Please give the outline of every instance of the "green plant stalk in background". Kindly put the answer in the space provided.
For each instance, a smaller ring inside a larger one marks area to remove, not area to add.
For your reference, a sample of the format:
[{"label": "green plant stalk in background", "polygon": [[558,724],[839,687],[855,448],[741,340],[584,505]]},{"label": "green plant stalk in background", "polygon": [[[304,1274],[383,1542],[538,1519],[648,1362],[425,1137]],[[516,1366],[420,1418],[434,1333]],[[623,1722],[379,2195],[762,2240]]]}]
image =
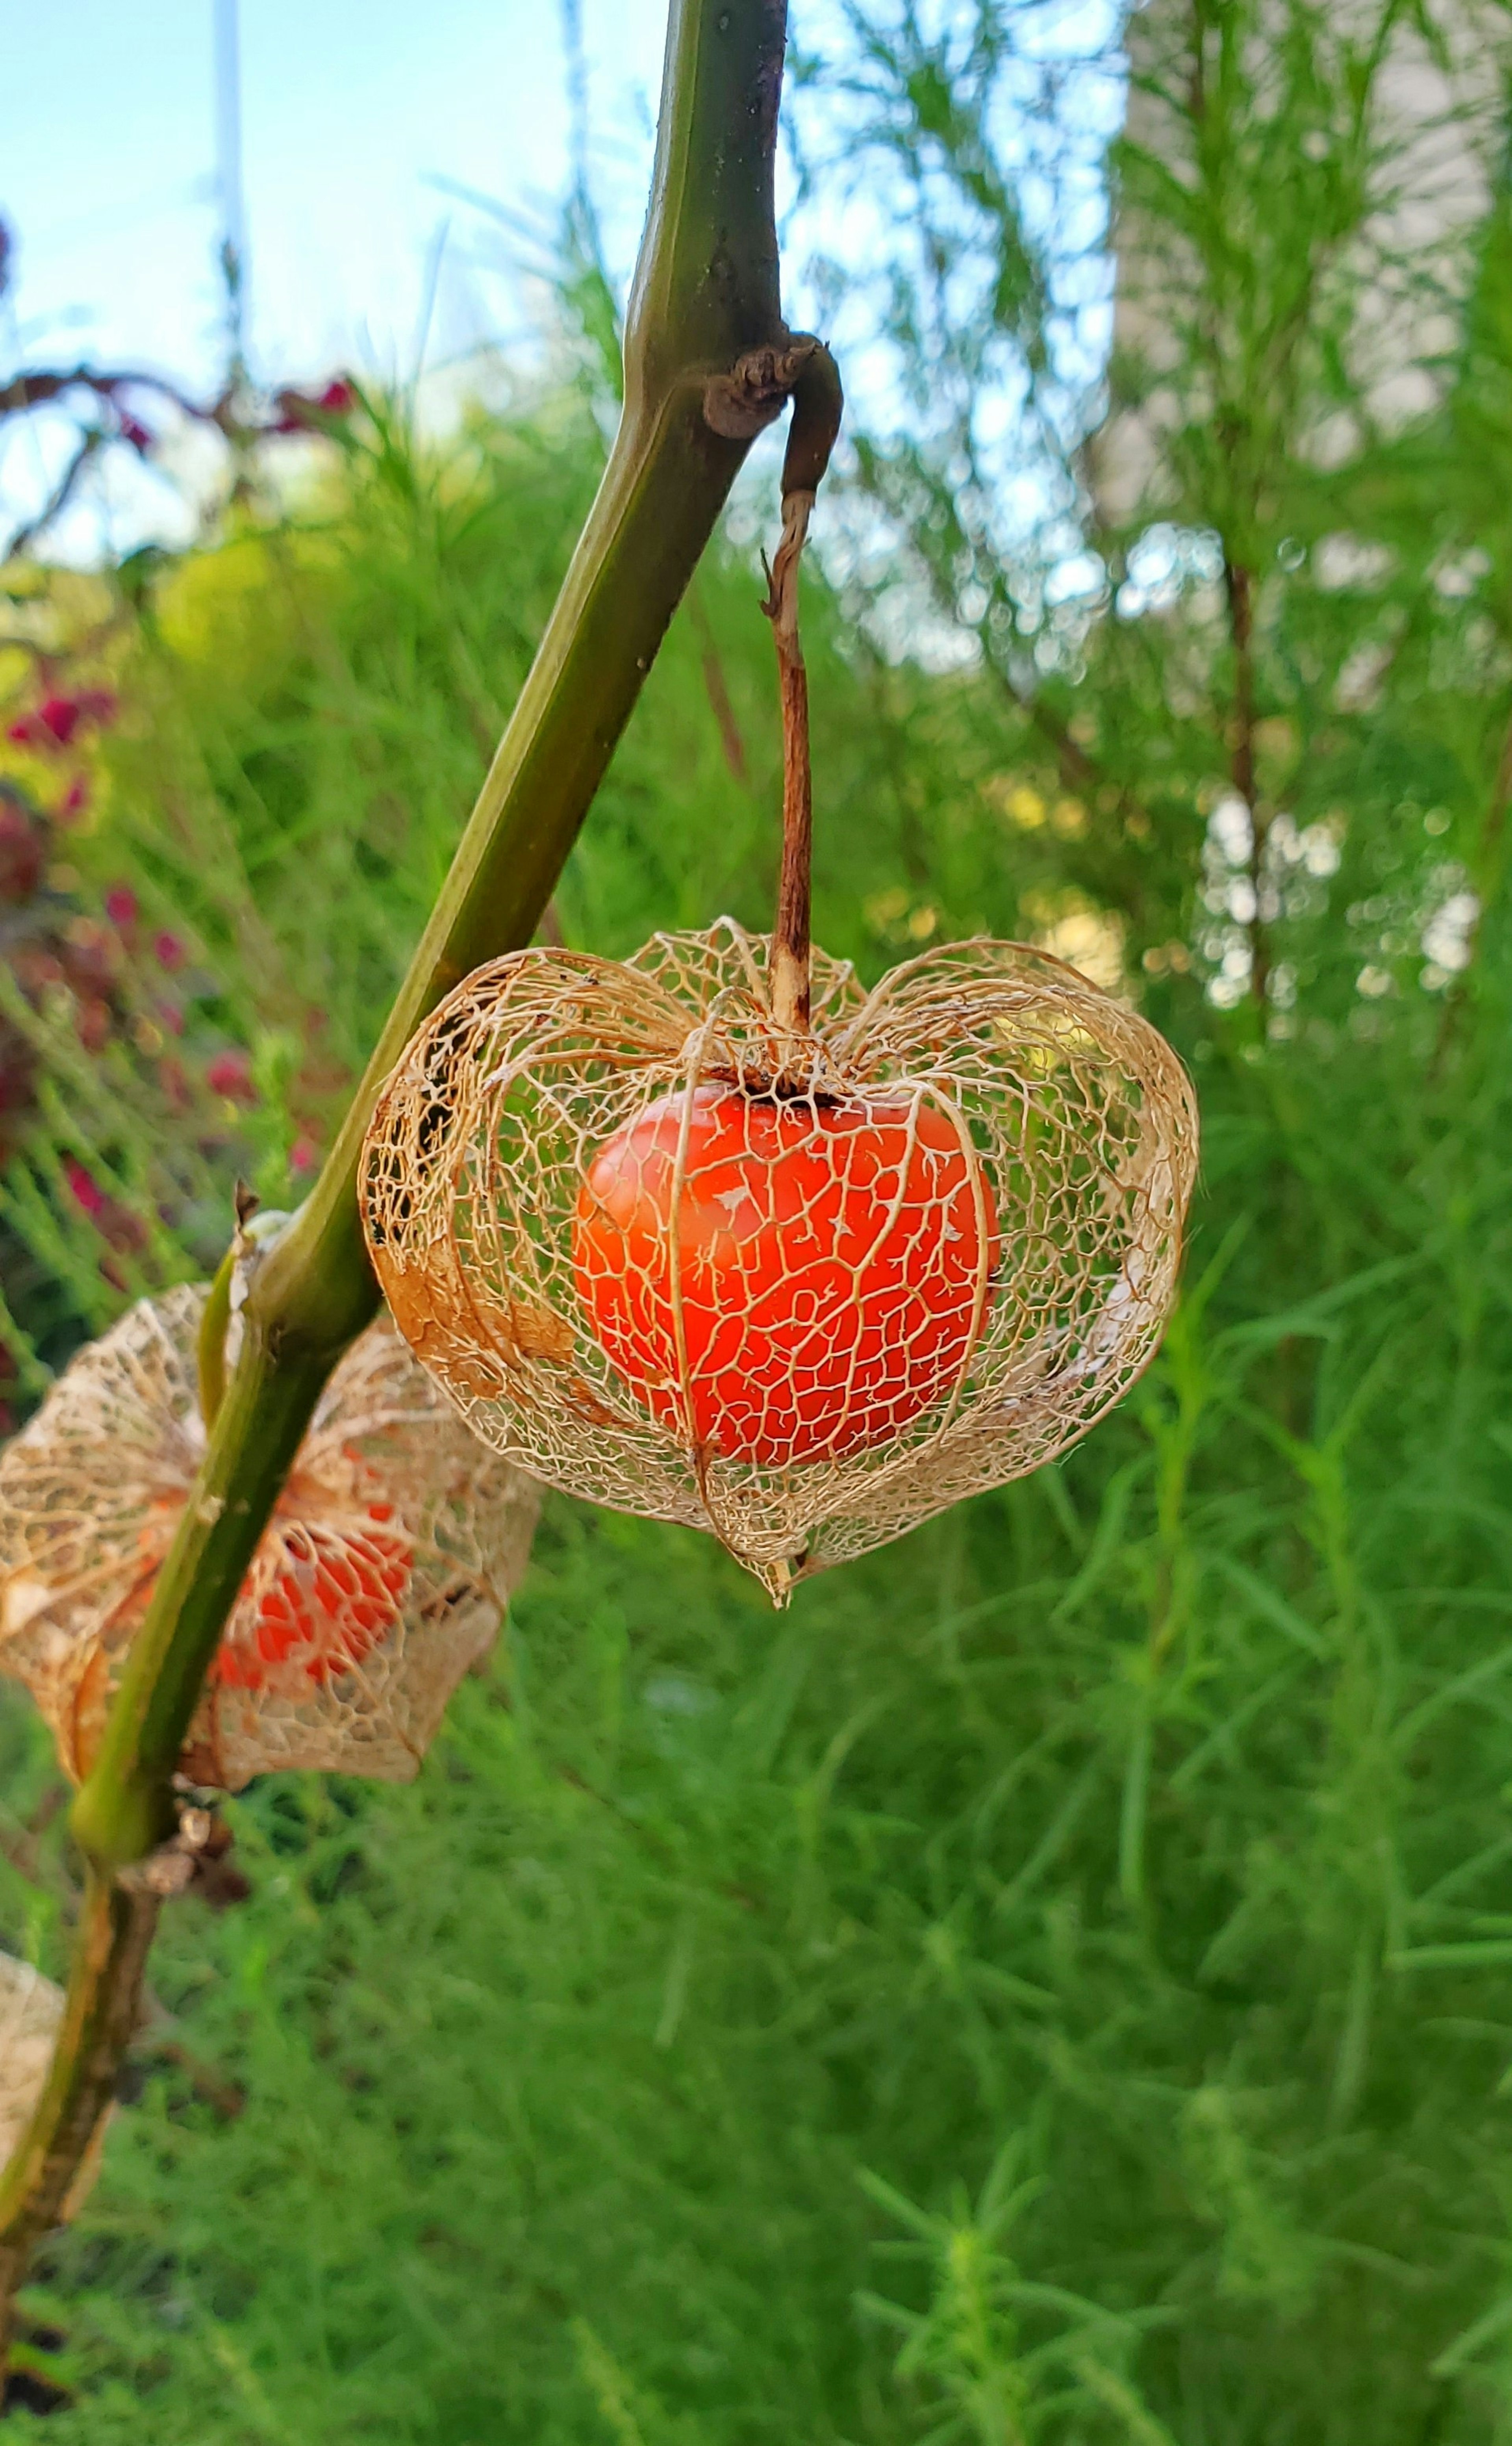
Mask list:
[{"label": "green plant stalk in background", "polygon": [[[176,1834],[172,1776],[224,1623],[329,1371],[379,1304],[361,1236],[354,1180],[364,1131],[377,1089],[419,1022],[478,962],[528,943],[751,441],[785,395],[773,170],[786,16],[785,0],[672,0],[651,203],[626,326],[625,407],[617,440],[547,630],[421,942],[311,1197],[252,1278],[239,1357],[215,1418],[207,1453],[71,1821],[91,1870],[59,2048],[38,2112],[0,2187],[0,2299],[7,2313],[34,2240],[55,2221],[110,2092],[130,2032],[157,1905],[115,1880]],[[704,402],[713,382],[727,403],[710,423]]]}]

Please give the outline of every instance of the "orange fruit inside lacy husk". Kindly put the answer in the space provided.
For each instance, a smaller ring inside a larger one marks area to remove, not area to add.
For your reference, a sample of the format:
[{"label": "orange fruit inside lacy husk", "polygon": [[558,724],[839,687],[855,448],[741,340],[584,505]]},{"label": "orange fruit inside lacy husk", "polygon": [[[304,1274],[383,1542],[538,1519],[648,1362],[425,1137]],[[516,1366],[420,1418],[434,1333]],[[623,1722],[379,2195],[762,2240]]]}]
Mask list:
[{"label": "orange fruit inside lacy husk", "polygon": [[[324,1389],[231,1613],[182,1756],[192,1779],[233,1789],[274,1768],[334,1770],[401,1779],[414,1773],[459,1677],[494,1645],[505,1602],[528,1557],[537,1490],[470,1436],[385,1319],[378,1321],[345,1353]],[[204,1452],[194,1357],[204,1290],[186,1287],[140,1304],[74,1360],[33,1419],[0,1455],[0,1667],[26,1683],[56,1735],[63,1767],[77,1781],[89,1771],[132,1645],[140,1632]]]},{"label": "orange fruit inside lacy husk", "polygon": [[[302,1481],[297,1470],[286,1483],[243,1586],[207,1679],[210,1688],[292,1696],[363,1665],[400,1620],[413,1568],[413,1542],[394,1527],[395,1506],[382,1497],[380,1477],[348,1447],[354,1476],[370,1480],[374,1498],[345,1517],[320,1516],[329,1494]],[[71,1774],[82,1780],[93,1764],[119,1670],[119,1660],[140,1628],[177,1524],[179,1506],[159,1503],[141,1531],[140,1571],[105,1626],[100,1644],[79,1682],[72,1708]]]},{"label": "orange fruit inside lacy husk", "polygon": [[1179,1061],[1144,1019],[1032,947],[982,942],[944,946],[894,970],[868,993],[842,964],[813,953],[809,1036],[779,1025],[770,990],[772,943],[724,921],[703,933],[655,936],[629,963],[547,949],[508,955],[464,980],[419,1032],[383,1088],[367,1136],[361,1190],[368,1246],[397,1323],[480,1437],[551,1484],[635,1514],[708,1528],[783,1603],[795,1579],[879,1546],[952,1503],[1022,1475],[1063,1451],[1119,1398],[1151,1356],[1172,1300],[1196,1157],[1196,1107]]},{"label": "orange fruit inside lacy husk", "polygon": [[410,1539],[394,1526],[395,1506],[378,1497],[350,1522],[301,1515],[298,1480],[291,1480],[275,1510],[267,1541],[273,1552],[259,1552],[217,1653],[212,1673],[220,1685],[256,1691],[294,1675],[318,1684],[361,1665],[399,1620],[411,1578],[413,1549]]},{"label": "orange fruit inside lacy husk", "polygon": [[981,1169],[957,1115],[916,1094],[782,1097],[708,1082],[656,1099],[597,1148],[588,1166],[573,1218],[572,1252],[578,1298],[595,1337],[617,1371],[660,1421],[689,1444],[767,1469],[843,1458],[895,1436],[958,1383],[980,1332],[997,1253],[996,1224]]}]

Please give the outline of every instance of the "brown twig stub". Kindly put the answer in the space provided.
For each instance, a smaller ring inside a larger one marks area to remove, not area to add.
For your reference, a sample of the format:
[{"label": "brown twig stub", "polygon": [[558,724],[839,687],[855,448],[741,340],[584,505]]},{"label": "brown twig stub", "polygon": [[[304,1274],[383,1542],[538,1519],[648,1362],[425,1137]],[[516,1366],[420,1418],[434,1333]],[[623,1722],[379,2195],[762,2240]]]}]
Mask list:
[{"label": "brown twig stub", "polygon": [[795,365],[790,384],[793,408],[781,477],[783,497],[798,492],[815,492],[826,471],[840,430],[844,403],[841,377],[834,358],[822,342],[806,334],[794,347]]},{"label": "brown twig stub", "polygon": [[812,353],[822,345],[808,334],[789,334],[783,342],[759,346],[742,354],[729,370],[709,376],[704,388],[703,416],[711,430],[728,440],[749,442],[776,420],[792,396]]},{"label": "brown twig stub", "polygon": [[812,803],[807,677],[797,620],[799,564],[815,496],[812,490],[790,492],[784,499],[782,538],[769,571],[769,593],[761,608],[772,622],[778,664],[783,743],[782,848],[770,977],[773,1014],[779,1030],[787,1036],[807,1034],[810,1023]]}]

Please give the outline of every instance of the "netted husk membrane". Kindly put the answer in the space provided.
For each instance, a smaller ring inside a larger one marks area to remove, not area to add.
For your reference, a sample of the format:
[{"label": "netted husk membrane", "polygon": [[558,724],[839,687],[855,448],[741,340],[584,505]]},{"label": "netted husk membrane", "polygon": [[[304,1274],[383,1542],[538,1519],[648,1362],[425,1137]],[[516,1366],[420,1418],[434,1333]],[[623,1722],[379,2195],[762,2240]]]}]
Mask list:
[{"label": "netted husk membrane", "polygon": [[0,1951],[0,2166],[9,2159],[35,2109],[49,2068],[65,2002],[62,1990],[28,1964],[7,1952]]},{"label": "netted husk membrane", "polygon": [[[23,2136],[40,2098],[50,2065],[65,2007],[64,1991],[28,1963],[0,1950],[0,2166],[8,2163]],[[98,2175],[109,2110],[101,2118],[62,2207],[65,2222],[78,2211]]]},{"label": "netted husk membrane", "polygon": [[[530,1551],[539,1490],[469,1433],[384,1317],[361,1335],[331,1374],[233,1608],[184,1750],[183,1770],[193,1782],[237,1791],[255,1774],[283,1769],[335,1770],[398,1781],[413,1775],[461,1674],[490,1648]],[[25,1682],[53,1730],[65,1772],[79,1781],[93,1763],[107,1710],[205,1449],[195,1355],[205,1289],[186,1286],[140,1304],[76,1357],[29,1422],[0,1455],[0,1668]]]},{"label": "netted husk membrane", "polygon": [[961,1498],[1021,1475],[1059,1453],[1116,1402],[1153,1353],[1172,1299],[1198,1146],[1195,1103],[1182,1063],[1148,1023],[1061,963],[1025,946],[978,941],[940,949],[901,966],[868,994],[846,965],[813,954],[812,1029],[796,1038],[776,1026],[768,993],[769,943],[724,920],[705,933],[657,936],[627,964],[551,949],[511,954],[474,972],[420,1029],[386,1083],[367,1139],[362,1190],[368,1242],[395,1323],[481,1438],[543,1480],[605,1505],[712,1530],[780,1604],[796,1577],[873,1549]]}]

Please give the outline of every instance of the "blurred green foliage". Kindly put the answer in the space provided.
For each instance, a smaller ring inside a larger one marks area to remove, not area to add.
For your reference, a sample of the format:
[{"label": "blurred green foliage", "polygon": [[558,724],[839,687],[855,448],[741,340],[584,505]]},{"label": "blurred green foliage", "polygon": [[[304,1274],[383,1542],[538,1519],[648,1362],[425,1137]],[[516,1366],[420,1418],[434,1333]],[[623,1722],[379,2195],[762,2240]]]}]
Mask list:
[{"label": "blurred green foliage", "polygon": [[[1409,260],[1382,193],[1413,166],[1378,98],[1383,65],[1434,33],[1426,9],[1155,6],[1134,38],[1139,100],[1118,159],[1131,290],[1158,279],[1164,318],[1122,327],[1097,499],[1071,421],[1055,228],[1022,208],[998,79],[1021,67],[1033,9],[850,16],[854,155],[873,139],[919,173],[912,221],[979,289],[929,288],[929,246],[885,268],[879,345],[938,350],[911,431],[863,431],[808,617],[819,814],[816,933],[871,973],[918,943],[990,929],[1118,968],[1193,1065],[1206,1150],[1183,1306],[1148,1380],[1069,1459],[805,1589],[781,1619],[708,1540],[551,1500],[509,1639],[409,1790],[270,1778],[230,1807],[252,1900],[171,1913],[152,1970],[159,2006],[94,2198],[26,2297],[79,2399],[52,2434],[93,2446],[366,2440],[401,2446],[924,2445],[1465,2446],[1512,2435],[1512,1123],[1504,837],[1512,767],[1512,262],[1493,77],[1456,137],[1485,166],[1485,210]],[[122,708],[92,754],[99,814],[68,841],[66,888],[86,913],[129,885],[110,1046],[90,1055],[65,988],[24,1007],[45,1063],[41,1111],[4,1181],[29,1373],[136,1292],[211,1260],[238,1168],[274,1200],[296,1196],[434,891],[592,490],[603,418],[591,375],[435,444],[377,395],[297,515],[242,507],[215,543],[131,587],[89,643]],[[775,693],[750,552],[726,540],[681,613],[554,904],[564,938],[609,952],[724,910],[760,924],[775,870]],[[43,1740],[19,1701],[1,1714],[0,1929],[56,1971],[73,1894]],[[1006,534],[982,418],[1006,348],[1034,408],[1037,516]],[[75,1164],[139,1223],[112,1233],[69,1192]],[[1416,304],[1382,336],[1362,304],[1395,285]],[[245,1055],[253,1094],[204,1086],[227,1049]],[[1382,352],[1420,388],[1387,402]]]}]

